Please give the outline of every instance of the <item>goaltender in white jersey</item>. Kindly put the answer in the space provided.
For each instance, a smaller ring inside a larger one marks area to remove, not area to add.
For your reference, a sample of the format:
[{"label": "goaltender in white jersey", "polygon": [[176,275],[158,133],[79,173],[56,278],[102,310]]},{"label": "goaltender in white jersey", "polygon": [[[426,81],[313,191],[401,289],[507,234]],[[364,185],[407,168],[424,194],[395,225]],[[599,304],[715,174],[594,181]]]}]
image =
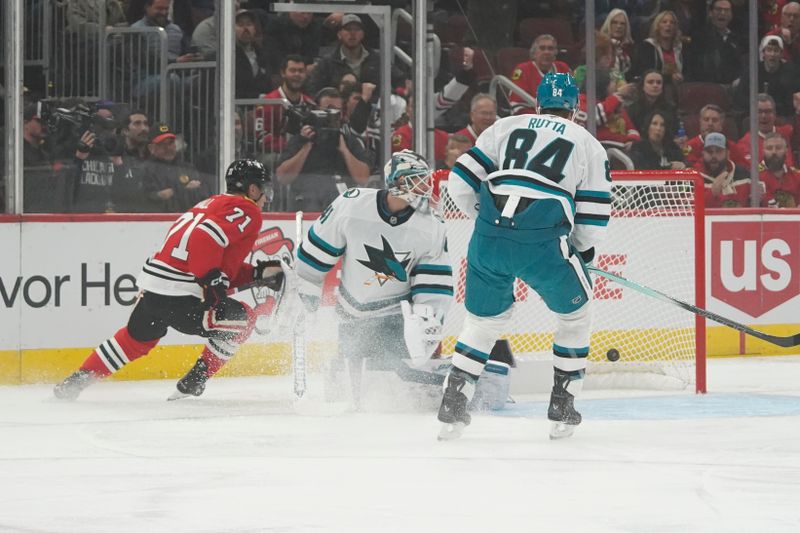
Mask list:
[{"label": "goaltender in white jersey", "polygon": [[[448,254],[445,224],[432,213],[429,204],[432,190],[431,170],[423,158],[409,150],[394,154],[384,170],[388,190],[353,188],[341,194],[320,216],[311,227],[298,252],[299,293],[307,309],[313,311],[317,308],[324,276],[341,260],[341,279],[337,299],[340,353],[350,364],[351,376],[359,375],[363,359],[367,359],[371,367],[395,371],[404,380],[440,386],[450,362],[446,360],[431,365],[430,360],[441,339],[441,328],[453,296],[452,268]],[[492,366],[507,381],[508,366],[498,362]],[[356,400],[360,392],[360,384],[354,384]]]}]

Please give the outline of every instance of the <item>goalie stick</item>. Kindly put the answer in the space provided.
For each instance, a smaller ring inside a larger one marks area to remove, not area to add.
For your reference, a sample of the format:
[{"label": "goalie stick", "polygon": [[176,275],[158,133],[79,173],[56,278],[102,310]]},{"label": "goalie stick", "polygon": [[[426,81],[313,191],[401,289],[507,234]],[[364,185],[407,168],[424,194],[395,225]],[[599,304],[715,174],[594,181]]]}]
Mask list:
[{"label": "goalie stick", "polygon": [[[304,312],[301,310],[293,329],[292,340],[292,365],[294,394],[297,399],[302,398],[306,391],[306,367],[305,322]],[[299,257],[299,252],[303,236],[303,211],[298,211],[295,215],[296,230],[295,239],[295,258]],[[294,275],[296,275],[296,269]]]},{"label": "goalie stick", "polygon": [[800,333],[788,336],[773,336],[754,329],[717,314],[672,297],[654,289],[644,286],[620,276],[592,266],[587,266],[588,270],[600,276],[648,296],[677,306],[683,309],[721,324],[751,336],[782,347],[791,347],[800,345]]}]

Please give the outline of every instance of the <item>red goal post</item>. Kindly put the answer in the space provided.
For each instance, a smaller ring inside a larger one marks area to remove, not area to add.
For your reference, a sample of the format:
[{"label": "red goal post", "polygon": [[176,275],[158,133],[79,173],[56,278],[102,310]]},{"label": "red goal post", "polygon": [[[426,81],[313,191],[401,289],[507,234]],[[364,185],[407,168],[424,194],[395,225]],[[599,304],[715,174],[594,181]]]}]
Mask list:
[{"label": "red goal post", "polygon": [[[686,171],[612,171],[612,215],[606,240],[598,247],[595,265],[699,307],[705,307],[705,269],[703,180],[698,172]],[[683,310],[595,276],[592,337],[586,385],[590,387],[672,388],[685,389],[691,387],[698,393],[706,393],[705,319]],[[550,361],[555,319],[535,292],[518,280],[515,286],[515,310],[505,335],[519,360]],[[455,300],[445,324],[444,354],[451,354],[464,317],[464,284],[467,248],[473,224],[460,213],[447,194],[445,180],[441,184],[440,212],[447,223],[449,250],[454,268]],[[612,348],[619,350],[620,361],[609,362],[605,354]]]}]

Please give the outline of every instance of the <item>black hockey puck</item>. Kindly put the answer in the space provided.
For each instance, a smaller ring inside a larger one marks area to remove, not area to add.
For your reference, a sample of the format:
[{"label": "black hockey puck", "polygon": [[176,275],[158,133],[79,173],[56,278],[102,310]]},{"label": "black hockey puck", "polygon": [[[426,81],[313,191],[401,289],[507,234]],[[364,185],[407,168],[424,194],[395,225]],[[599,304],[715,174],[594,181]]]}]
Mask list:
[{"label": "black hockey puck", "polygon": [[606,356],[609,361],[614,362],[619,360],[620,356],[620,354],[618,350],[614,348],[608,350]]}]

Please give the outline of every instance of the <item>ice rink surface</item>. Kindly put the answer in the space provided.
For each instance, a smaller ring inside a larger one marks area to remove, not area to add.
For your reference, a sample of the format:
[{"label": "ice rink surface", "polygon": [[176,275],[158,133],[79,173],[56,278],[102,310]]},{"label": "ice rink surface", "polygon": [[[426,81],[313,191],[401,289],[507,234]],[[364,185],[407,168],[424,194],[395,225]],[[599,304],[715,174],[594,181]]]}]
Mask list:
[{"label": "ice rink surface", "polygon": [[50,385],[0,387],[0,531],[5,532],[398,532],[408,533],[517,532],[800,532],[800,356],[717,360],[709,361],[709,395],[678,393],[587,392],[577,405],[585,419],[571,439],[550,442],[545,414],[548,399],[541,395],[521,398],[505,412],[476,415],[460,441],[437,442],[438,423],[433,412],[405,411],[395,402],[363,412],[324,416],[325,409],[296,414],[290,402],[291,383],[285,378],[233,378],[212,380],[204,397],[166,403],[165,398],[173,390],[173,381],[97,383],[73,404],[52,400]]}]

